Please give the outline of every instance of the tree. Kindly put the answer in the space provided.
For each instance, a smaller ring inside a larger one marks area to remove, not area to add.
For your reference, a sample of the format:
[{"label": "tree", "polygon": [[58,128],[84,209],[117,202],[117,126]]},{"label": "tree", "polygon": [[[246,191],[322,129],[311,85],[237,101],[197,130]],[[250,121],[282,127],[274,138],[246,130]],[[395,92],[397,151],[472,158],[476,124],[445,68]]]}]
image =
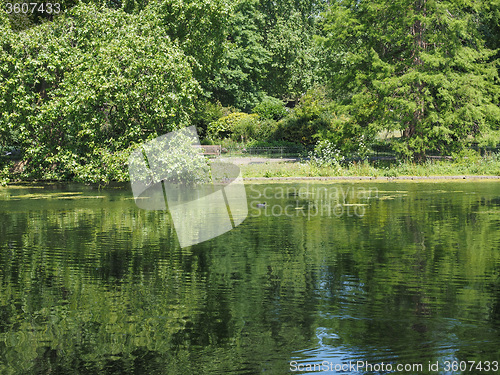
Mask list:
[{"label": "tree", "polygon": [[267,68],[266,87],[267,94],[284,99],[296,101],[303,94],[315,83],[317,76],[317,49],[313,41],[313,30],[302,18],[299,12],[293,12],[286,18],[282,17],[278,17],[273,28],[268,32],[266,40],[267,50],[271,53],[271,58]]},{"label": "tree", "polygon": [[265,96],[264,87],[264,81],[266,77],[266,66],[270,60],[270,52],[265,48],[262,32],[265,27],[264,15],[258,9],[259,4],[258,0],[240,0],[235,5],[227,24],[229,32],[227,36],[226,47],[221,68],[217,73],[214,84],[214,97],[227,106],[232,105],[248,111],[254,106]]},{"label": "tree", "polygon": [[220,69],[224,51],[230,8],[224,0],[162,0],[151,2],[145,11],[141,13],[141,17],[146,18],[147,22],[160,28],[169,36],[171,40],[179,46],[186,55],[192,57],[190,61],[194,75],[204,90],[208,97],[213,90],[216,71]]},{"label": "tree", "polygon": [[224,54],[224,62],[215,79],[214,96],[226,105],[233,105],[247,111],[257,104],[267,95],[286,100],[296,100],[310,88],[317,79],[317,49],[313,42],[316,14],[322,6],[312,1],[288,1],[272,2],[260,0],[239,0],[235,5],[228,22],[227,48]]},{"label": "tree", "polygon": [[[483,33],[486,43],[487,47],[494,49],[500,49],[500,38],[498,37],[500,33],[500,0],[489,0],[483,2],[480,15],[481,15],[482,25],[481,29]],[[497,57],[499,56],[498,52],[496,56]]]},{"label": "tree", "polygon": [[486,47],[479,31],[479,7],[476,1],[470,0],[461,2],[424,0],[401,0],[388,3],[384,1],[336,1],[325,15],[322,26],[325,34],[319,41],[327,51],[325,74],[335,95],[344,104],[345,108],[364,130],[396,129],[403,131],[403,142],[397,144],[397,150],[407,156],[422,159],[429,150],[446,153],[459,150],[481,133],[492,127],[498,126],[500,117],[499,111],[496,61],[491,61],[494,52]]},{"label": "tree", "polygon": [[[7,15],[10,20],[12,30],[17,31],[22,31],[41,24],[48,21],[53,21],[65,12],[70,10],[81,2],[85,4],[94,5],[99,8],[105,7],[113,9],[117,9],[122,7],[122,0],[58,0],[54,2],[31,2],[23,0],[0,0],[2,11],[10,11]],[[23,9],[22,4],[24,3],[28,4],[28,8]],[[15,9],[16,3],[19,9],[16,13]]]},{"label": "tree", "polygon": [[[141,141],[189,125],[199,87],[184,53],[171,43],[165,32],[151,24],[143,22],[140,17],[126,14],[122,11],[100,10],[93,6],[80,5],[74,8],[66,15],[55,20],[33,28],[21,34],[14,34],[3,44],[1,54],[0,99],[3,115],[0,121],[0,128],[19,131],[18,145],[24,149],[31,177],[71,178],[84,170],[86,175],[106,173],[107,164],[102,161],[111,154],[121,153]],[[61,173],[45,174],[55,169]],[[117,160],[120,169],[125,167]]]},{"label": "tree", "polygon": [[9,92],[8,87],[12,85],[12,81],[11,72],[15,69],[14,60],[10,54],[10,44],[15,35],[11,28],[11,23],[7,15],[0,11],[0,62],[0,114],[0,148],[13,143],[13,132],[6,122],[1,120],[5,118],[8,114],[7,107],[12,101],[12,92]]}]

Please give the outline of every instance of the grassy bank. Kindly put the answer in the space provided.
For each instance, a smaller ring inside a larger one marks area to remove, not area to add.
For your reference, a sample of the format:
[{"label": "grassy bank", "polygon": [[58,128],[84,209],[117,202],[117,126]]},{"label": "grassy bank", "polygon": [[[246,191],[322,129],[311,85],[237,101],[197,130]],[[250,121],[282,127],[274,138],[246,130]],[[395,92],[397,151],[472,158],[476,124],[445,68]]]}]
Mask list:
[{"label": "grassy bank", "polygon": [[[308,161],[286,162],[273,161],[263,162],[261,157],[258,163],[238,163],[237,159],[227,161],[239,164],[244,178],[305,177],[395,177],[415,176],[420,177],[445,176],[500,176],[500,155],[493,154],[485,157],[468,157],[451,161],[447,160],[429,161],[422,163],[402,162],[404,161],[392,162],[382,161],[370,162],[366,161],[335,164],[328,166],[321,166]],[[0,185],[25,181],[50,181],[96,183],[94,181],[68,180],[53,178],[31,179],[16,171],[12,162],[0,169]],[[129,174],[124,171],[121,182],[126,182]],[[116,181],[111,179],[100,183],[103,186]]]},{"label": "grassy bank", "polygon": [[353,176],[389,177],[410,176],[433,176],[480,175],[495,176],[500,175],[500,158],[495,155],[482,158],[455,160],[457,161],[430,161],[422,163],[400,162],[389,164],[381,162],[352,162],[342,166],[318,166],[308,162],[282,163],[275,163],[269,162],[261,164],[251,164],[241,166],[243,177],[318,177]]}]

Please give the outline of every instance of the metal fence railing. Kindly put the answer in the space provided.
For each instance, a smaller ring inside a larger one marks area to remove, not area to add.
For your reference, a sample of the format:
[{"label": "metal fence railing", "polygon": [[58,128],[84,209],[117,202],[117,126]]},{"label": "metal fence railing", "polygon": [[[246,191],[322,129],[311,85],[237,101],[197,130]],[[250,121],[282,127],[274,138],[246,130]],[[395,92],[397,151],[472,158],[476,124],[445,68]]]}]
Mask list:
[{"label": "metal fence railing", "polygon": [[223,147],[222,151],[227,154],[237,156],[246,156],[255,155],[281,158],[286,157],[297,157],[302,156],[307,153],[307,149],[303,147],[297,146],[298,147],[290,146],[275,146],[273,147],[235,147],[225,148]]}]

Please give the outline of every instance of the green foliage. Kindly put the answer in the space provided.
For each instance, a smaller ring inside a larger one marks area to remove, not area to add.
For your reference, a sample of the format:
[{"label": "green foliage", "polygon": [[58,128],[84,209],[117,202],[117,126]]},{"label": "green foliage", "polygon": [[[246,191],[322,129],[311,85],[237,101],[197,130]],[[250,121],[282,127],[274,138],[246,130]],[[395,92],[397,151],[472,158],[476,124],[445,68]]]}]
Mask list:
[{"label": "green foliage", "polygon": [[120,8],[124,11],[128,13],[139,13],[146,8],[149,3],[149,0],[106,0],[108,1],[101,0],[97,0],[99,1],[107,3],[107,7],[115,9],[120,9]]},{"label": "green foliage", "polygon": [[218,120],[219,119],[237,111],[234,107],[223,107],[220,102],[213,103],[208,101],[198,101],[196,104],[196,110],[192,118],[192,124],[196,126],[200,138],[206,138],[208,135],[207,131],[209,124]]},{"label": "green foliage", "polygon": [[191,62],[194,74],[197,79],[209,95],[214,85],[214,73],[221,69],[222,58],[225,48],[225,40],[230,8],[224,0],[161,0],[152,2],[141,15],[147,21],[167,34],[172,41],[176,42],[185,54],[193,58]]},{"label": "green foliage", "polygon": [[[167,142],[152,142],[148,144],[148,154],[155,155],[155,169],[150,171],[154,182],[158,182],[165,180],[172,184],[194,185],[210,182],[210,169],[200,149],[193,147],[194,139],[188,135],[181,132],[176,132],[170,136]],[[164,150],[168,150],[167,154]]]},{"label": "green foliage", "polygon": [[[135,142],[188,125],[194,109],[193,103],[199,89],[185,55],[169,41],[168,37],[162,30],[142,21],[140,17],[126,14],[121,11],[99,10],[94,7],[80,5],[64,16],[20,34],[12,35],[4,42],[0,57],[3,73],[0,77],[0,101],[3,113],[0,123],[0,131],[19,132],[18,146],[23,148],[28,159],[27,174],[44,178],[71,178],[73,171],[88,170],[90,164],[99,169],[105,155],[122,152]],[[79,169],[75,163],[86,168]],[[93,174],[85,172],[85,177]]]},{"label": "green foliage", "polygon": [[7,14],[5,12],[3,8],[0,12],[0,28],[2,29],[2,33],[7,32],[10,30],[11,25]]},{"label": "green foliage", "polygon": [[283,140],[253,140],[248,142],[245,146],[248,148],[249,147],[283,147],[293,149],[298,151],[299,152],[303,150],[303,148],[301,144],[299,144]]},{"label": "green foliage", "polygon": [[304,121],[313,121],[318,119],[332,108],[332,101],[327,97],[326,88],[318,86],[313,89],[309,90],[306,94],[301,97],[298,105],[294,109],[294,116]]},{"label": "green foliage", "polygon": [[74,164],[74,180],[80,182],[89,183],[98,183],[103,185],[112,182],[124,182],[129,180],[127,161],[134,146],[131,146],[126,149],[110,153],[106,148],[98,148],[93,150],[91,159],[86,162],[78,163]]},{"label": "green foliage", "polygon": [[451,1],[419,1],[401,0],[389,3],[380,0],[360,2],[335,1],[323,20],[324,36],[319,40],[326,52],[323,63],[325,76],[336,96],[341,98],[351,116],[360,127],[371,132],[382,129],[398,129],[403,131],[404,142],[395,143],[398,151],[405,155],[420,158],[430,150],[447,153],[463,148],[477,135],[498,124],[500,117],[498,105],[499,89],[495,82],[498,78],[496,66],[490,62],[495,53],[485,47],[478,30],[476,5],[472,0],[459,3]]},{"label": "green foliage", "polygon": [[[242,167],[242,172],[244,177],[300,177],[337,176],[369,176],[373,177],[426,176],[472,176],[476,175],[495,176],[500,175],[500,156],[497,154],[491,154],[481,158],[472,160],[465,158],[462,162],[440,161],[427,161],[422,163],[418,163],[407,161],[401,161],[387,165],[383,165],[379,162],[370,162],[366,160],[359,162],[342,163],[342,169],[333,161],[330,166],[323,166],[322,160],[317,164],[313,162],[279,163],[255,164],[246,165]],[[342,153],[338,154],[334,151],[333,155],[335,159],[338,155],[338,160],[342,160]],[[331,158],[327,158],[326,161],[331,161]]]},{"label": "green foliage", "polygon": [[281,100],[272,97],[266,96],[260,103],[253,108],[252,112],[258,114],[262,118],[271,120],[275,120],[277,121],[286,116],[287,112],[284,104]]},{"label": "green foliage", "polygon": [[[6,14],[3,8],[0,14],[0,145],[22,148],[25,152],[25,178],[76,179],[83,181],[124,180],[125,155],[134,144],[184,126],[195,125],[204,142],[220,142],[219,138],[231,137],[230,141],[261,142],[284,141],[312,147],[321,141],[328,142],[343,155],[367,156],[369,145],[381,130],[402,132],[403,138],[392,142],[393,150],[413,160],[424,160],[426,153],[456,154],[473,142],[481,145],[496,145],[500,126],[498,61],[500,1],[397,0],[390,3],[380,0],[318,2],[306,0],[286,0],[278,2],[259,0],[239,0],[231,5],[223,0],[61,0],[62,14]],[[297,107],[287,112],[282,101],[299,100]]]},{"label": "green foliage", "polygon": [[247,116],[247,114],[238,112],[227,115],[221,118],[216,121],[211,122],[208,126],[207,130],[207,134],[208,138],[214,139],[221,138],[227,138],[231,134],[232,128],[232,122],[237,121],[242,117]]},{"label": "green foliage", "polygon": [[230,113],[230,114],[210,123],[207,129],[207,136],[212,140],[230,138],[234,141],[239,142],[247,143],[250,141],[267,141],[276,139],[279,126],[276,121],[269,119],[261,118],[258,113],[250,114],[240,112]]},{"label": "green foliage", "polygon": [[12,162],[7,163],[3,163],[0,159],[0,186],[5,186],[9,181],[10,183],[10,177],[11,175],[10,170],[13,166]]},{"label": "green foliage", "polygon": [[330,127],[331,123],[328,119],[330,112],[329,104],[331,104],[324,96],[319,97],[311,90],[300,99],[299,103],[291,114],[285,118],[279,121],[276,135],[278,139],[283,139],[292,142],[299,142],[304,145],[311,145],[316,144],[315,137],[322,129]]},{"label": "green foliage", "polygon": [[243,110],[248,111],[261,101],[265,94],[263,86],[266,78],[266,66],[271,56],[264,43],[265,17],[258,9],[259,0],[239,0],[235,5],[227,24],[229,32],[227,36],[226,48],[223,58],[221,68],[215,75],[213,90],[214,97],[227,106],[231,105]]},{"label": "green foliage", "polygon": [[[7,3],[15,4],[19,4],[21,12],[14,11],[6,15],[10,22],[11,29],[15,32],[20,32],[37,26],[47,22],[51,22],[81,3],[94,6],[98,8],[105,8],[117,9],[122,7],[122,0],[59,0],[52,2],[33,2],[22,0],[0,0],[2,14],[7,8]],[[28,12],[23,12],[21,7],[23,3],[29,4]],[[127,2],[142,2],[143,0],[124,0]],[[52,4],[49,7],[48,3]]]},{"label": "green foliage", "polygon": [[[48,2],[37,2],[36,7],[30,6],[28,12],[24,13],[22,11],[18,13],[14,12],[7,15],[8,20],[9,19],[12,30],[18,32],[40,25],[47,22],[51,22],[80,4],[84,4],[101,8],[106,8],[116,10],[120,9],[125,12],[137,14],[146,8],[150,1],[148,0],[58,0],[52,3],[51,7],[47,6]],[[30,3],[29,1],[19,0],[1,0],[2,12],[6,7],[7,3],[17,4]]]},{"label": "green foliage", "polygon": [[355,151],[359,146],[358,140],[363,134],[356,131],[360,128],[344,114],[338,112],[342,110],[333,100],[329,99],[325,88],[319,86],[310,90],[300,99],[299,103],[294,109],[292,113],[278,123],[278,128],[276,132],[276,138],[311,146],[316,144],[317,140],[327,140],[335,144],[335,147],[345,153]]},{"label": "green foliage", "polygon": [[463,149],[458,152],[454,153],[451,155],[455,164],[462,165],[468,165],[472,164],[477,163],[482,159],[481,155],[476,151],[472,149]]},{"label": "green foliage", "polygon": [[499,57],[500,39],[497,37],[500,33],[500,1],[496,0],[490,0],[482,2],[480,10],[481,22],[481,30],[485,40],[486,44],[489,48],[497,50],[496,57]]},{"label": "green foliage", "polygon": [[344,156],[341,155],[341,151],[336,148],[334,144],[327,140],[322,140],[317,143],[315,147],[314,151],[309,153],[309,163],[314,166],[321,167],[328,167],[333,168],[339,171],[342,169],[340,163],[344,160]]},{"label": "green foliage", "polygon": [[248,112],[268,95],[278,98],[296,100],[317,80],[318,50],[313,40],[315,22],[323,5],[312,1],[297,1],[272,2],[260,0],[239,0],[235,4],[228,22],[228,33],[222,67],[215,75],[213,90],[214,97],[226,105],[233,105]]},{"label": "green foliage", "polygon": [[251,115],[244,116],[239,119],[232,124],[232,132],[231,137],[235,140],[241,140],[244,142],[251,139],[260,139],[260,125],[259,116],[256,114],[249,114]]},{"label": "green foliage", "polygon": [[266,42],[267,48],[271,55],[271,60],[267,68],[267,77],[265,83],[266,92],[270,95],[294,100],[298,98],[311,87],[317,81],[318,60],[317,56],[319,51],[313,41],[313,30],[297,11],[292,11],[289,16],[281,16],[277,18],[274,27],[268,33]]},{"label": "green foliage", "polygon": [[259,119],[258,126],[256,130],[255,129],[255,134],[254,139],[260,141],[267,142],[265,141],[273,142],[277,140],[276,136],[279,128],[278,122],[273,120],[265,119]]},{"label": "green foliage", "polygon": [[480,136],[475,139],[479,147],[496,147],[500,142],[500,130],[492,130],[490,131],[484,132],[480,134]]},{"label": "green foliage", "polygon": [[257,114],[249,114],[240,112],[236,112],[221,118],[220,119],[209,124],[208,129],[209,137],[213,139],[218,138],[225,138],[230,137],[235,140],[240,140],[243,138],[248,137],[252,138],[255,136],[259,118]]},{"label": "green foliage", "polygon": [[11,75],[14,69],[15,61],[10,54],[10,41],[16,37],[9,27],[9,21],[2,11],[0,14],[0,28],[2,31],[0,34],[0,111],[0,148],[13,144],[13,129],[9,127],[7,122],[1,119],[5,118],[8,114],[7,110],[12,100],[12,93],[8,91],[15,89]]}]

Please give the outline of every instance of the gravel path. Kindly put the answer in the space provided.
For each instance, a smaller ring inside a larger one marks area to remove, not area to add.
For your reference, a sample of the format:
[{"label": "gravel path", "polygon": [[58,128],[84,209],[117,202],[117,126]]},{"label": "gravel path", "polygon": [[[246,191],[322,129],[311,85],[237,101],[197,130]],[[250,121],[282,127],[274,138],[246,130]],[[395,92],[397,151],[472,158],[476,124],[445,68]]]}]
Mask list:
[{"label": "gravel path", "polygon": [[228,162],[232,163],[236,165],[262,164],[269,162],[271,163],[290,162],[296,162],[300,160],[300,158],[277,158],[255,157],[221,157],[216,160],[223,162]]}]

